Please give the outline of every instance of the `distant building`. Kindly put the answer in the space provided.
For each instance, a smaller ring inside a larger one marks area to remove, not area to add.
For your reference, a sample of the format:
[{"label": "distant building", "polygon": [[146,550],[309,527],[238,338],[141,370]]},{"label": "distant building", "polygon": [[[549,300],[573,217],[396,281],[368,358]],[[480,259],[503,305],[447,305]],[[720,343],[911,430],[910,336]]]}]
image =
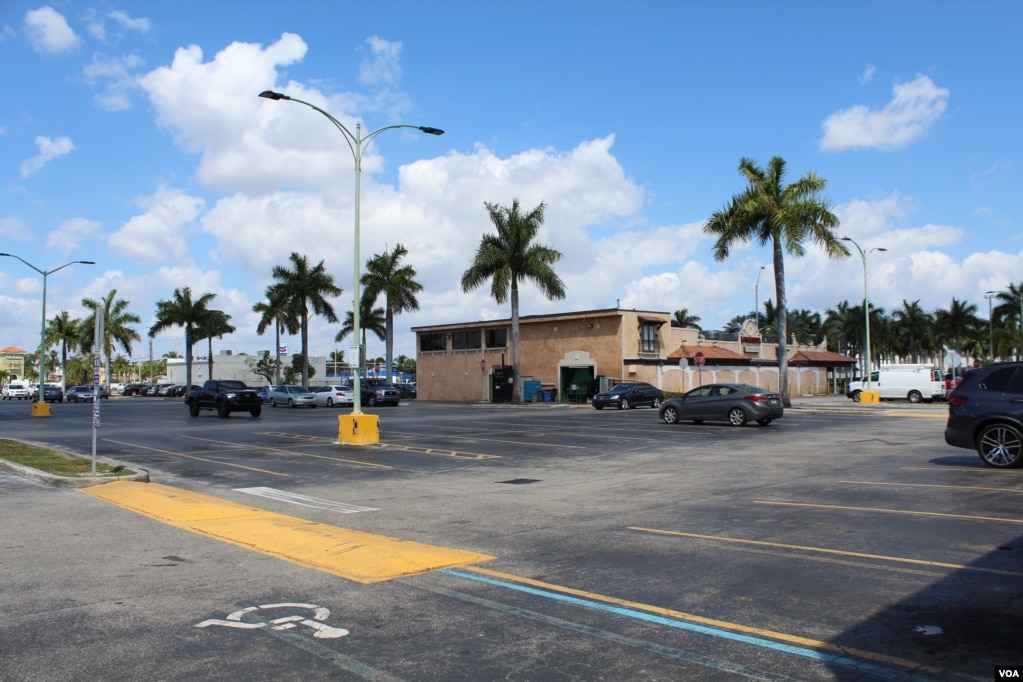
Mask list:
[{"label": "distant building", "polygon": [[25,358],[28,352],[20,348],[13,346],[8,347],[0,350],[0,370],[5,370],[10,374],[9,379],[22,379],[26,377]]},{"label": "distant building", "polygon": [[[774,390],[779,388],[776,344],[763,343],[755,322],[749,319],[737,332],[704,332],[695,328],[672,328],[670,312],[611,309],[520,317],[520,353],[522,378],[534,392],[548,393],[556,401],[585,402],[600,388],[624,381],[646,381],[666,391],[681,392],[703,384],[723,381],[748,383]],[[511,320],[498,320],[415,327],[418,400],[507,401],[511,396]],[[839,377],[846,377],[856,360],[827,350],[823,340],[819,345],[789,344],[789,383],[791,395],[832,393]]]},{"label": "distant building", "polygon": [[[264,385],[268,383],[266,378],[253,373],[249,365],[259,360],[259,354],[249,355],[236,355],[229,351],[223,351],[213,357],[213,376],[209,377],[209,365],[207,356],[192,356],[192,383],[200,386],[210,378],[219,379],[239,379],[250,385]],[[183,384],[187,381],[186,374],[185,358],[167,358],[166,384]],[[316,386],[325,385],[329,380],[326,369],[327,365],[327,357],[309,357],[309,366],[315,370],[308,384]],[[281,356],[282,365],[290,365],[291,360],[290,356]]]}]

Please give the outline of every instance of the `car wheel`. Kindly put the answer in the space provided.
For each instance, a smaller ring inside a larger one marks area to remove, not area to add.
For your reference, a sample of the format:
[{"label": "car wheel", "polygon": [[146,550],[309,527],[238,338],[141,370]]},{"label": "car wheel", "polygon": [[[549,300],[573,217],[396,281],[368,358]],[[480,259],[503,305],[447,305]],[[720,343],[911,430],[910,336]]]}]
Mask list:
[{"label": "car wheel", "polygon": [[853,402],[859,403],[861,400],[861,394],[858,390],[851,395],[851,400],[852,398]]},{"label": "car wheel", "polygon": [[977,451],[981,458],[989,465],[996,468],[1017,468],[1023,465],[1023,435],[1016,427],[1006,424],[992,424],[983,428],[977,436]]},{"label": "car wheel", "polygon": [[377,406],[378,402],[376,396],[371,396],[368,401],[369,406],[373,407]]},{"label": "car wheel", "polygon": [[917,404],[922,401],[922,394],[918,391],[914,390],[909,392],[907,398],[910,403]]},{"label": "car wheel", "polygon": [[738,406],[733,408],[728,411],[728,420],[731,425],[736,426],[744,426],[747,421],[747,416],[744,410]]},{"label": "car wheel", "polygon": [[774,420],[771,418],[765,418],[763,419],[759,419],[758,418],[757,423],[762,426],[768,426]]},{"label": "car wheel", "polygon": [[271,406],[272,407],[276,408],[277,407],[277,403],[275,398],[271,398],[269,402]]},{"label": "car wheel", "polygon": [[630,409],[631,407],[629,400],[627,398],[623,398],[620,402],[618,406],[620,410],[623,409]]},{"label": "car wheel", "polygon": [[651,406],[656,409],[657,408],[659,408],[662,402],[660,398],[655,397],[652,402]]},{"label": "car wheel", "polygon": [[192,417],[197,417],[200,412],[199,406],[197,402],[189,402],[189,412]]},{"label": "car wheel", "polygon": [[677,424],[679,421],[679,413],[677,408],[669,405],[670,406],[665,407],[661,413],[661,418],[665,423],[672,424]]},{"label": "car wheel", "polygon": [[250,413],[253,418],[257,418],[260,417],[261,413],[261,406],[258,406],[250,410]]},{"label": "car wheel", "polygon": [[230,411],[225,402],[222,401],[216,404],[216,409],[218,417],[222,418],[228,418],[230,415]]},{"label": "car wheel", "polygon": [[326,403],[328,407],[332,407],[334,406],[334,402],[332,398],[330,397],[328,397]]},{"label": "car wheel", "polygon": [[288,407],[291,408],[295,408],[295,404],[293,400],[289,398],[287,404]]}]

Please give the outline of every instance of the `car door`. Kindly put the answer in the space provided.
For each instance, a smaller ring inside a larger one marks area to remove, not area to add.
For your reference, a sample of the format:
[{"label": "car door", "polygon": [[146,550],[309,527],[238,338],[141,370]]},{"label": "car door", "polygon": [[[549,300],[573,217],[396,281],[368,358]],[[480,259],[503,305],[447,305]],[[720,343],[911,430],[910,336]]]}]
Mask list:
[{"label": "car door", "polygon": [[713,387],[711,386],[701,386],[686,393],[681,417],[685,419],[693,419],[700,420],[709,418],[709,405],[710,397]]},{"label": "car door", "polygon": [[1015,367],[1007,367],[992,372],[980,383],[983,390],[981,399],[985,404],[982,408],[978,407],[975,411],[983,414],[999,414],[1007,416],[1019,421],[1023,421],[1023,369]]}]

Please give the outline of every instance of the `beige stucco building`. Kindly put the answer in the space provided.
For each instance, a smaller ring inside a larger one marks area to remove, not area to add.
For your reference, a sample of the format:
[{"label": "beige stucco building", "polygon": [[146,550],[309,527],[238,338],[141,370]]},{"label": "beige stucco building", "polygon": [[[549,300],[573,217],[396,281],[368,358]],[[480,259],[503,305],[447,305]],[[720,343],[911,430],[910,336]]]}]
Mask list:
[{"label": "beige stucco building", "polygon": [[[646,381],[666,391],[679,392],[704,384],[722,381],[748,383],[775,390],[779,388],[776,345],[762,343],[754,321],[748,321],[737,335],[671,326],[669,312],[608,309],[520,317],[520,354],[522,378],[530,388],[548,391],[556,401],[586,402],[602,382]],[[415,327],[418,396],[420,400],[497,401],[510,399],[510,367],[511,363],[511,319]],[[838,376],[846,376],[855,360],[826,350],[823,342],[816,346],[795,342],[788,346],[790,395],[832,393]]]}]

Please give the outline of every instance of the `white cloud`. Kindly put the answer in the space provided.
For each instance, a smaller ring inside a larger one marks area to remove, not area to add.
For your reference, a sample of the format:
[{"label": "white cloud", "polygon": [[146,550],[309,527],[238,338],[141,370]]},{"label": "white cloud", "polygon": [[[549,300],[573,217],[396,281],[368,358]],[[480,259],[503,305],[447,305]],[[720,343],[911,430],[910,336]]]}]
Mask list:
[{"label": "white cloud", "polygon": [[862,85],[869,84],[872,80],[875,73],[876,69],[873,65],[867,65],[865,70],[856,80]]},{"label": "white cloud", "polygon": [[401,75],[400,57],[402,46],[401,42],[392,42],[373,36],[366,40],[371,54],[360,63],[359,81],[365,84],[375,85],[379,84],[390,85],[396,84]]},{"label": "white cloud", "polygon": [[187,239],[189,225],[196,219],[206,204],[203,199],[189,195],[178,189],[161,187],[154,195],[138,198],[137,204],[146,211],[128,220],[123,227],[109,237],[108,242],[112,250],[134,260],[141,260],[159,263],[179,263],[191,261]]},{"label": "white cloud", "polygon": [[46,243],[47,250],[55,250],[63,254],[67,254],[73,251],[79,251],[86,242],[95,235],[101,224],[99,222],[80,217],[63,221],[59,227],[48,235]]},{"label": "white cloud", "polygon": [[119,10],[115,10],[110,12],[107,16],[125,28],[134,31],[141,33],[147,33],[151,28],[151,21],[147,18],[131,18],[126,12]]},{"label": "white cloud", "polygon": [[894,86],[892,100],[883,108],[877,111],[861,105],[837,112],[828,117],[823,124],[824,135],[820,144],[822,149],[833,151],[855,148],[876,148],[884,150],[897,149],[908,145],[925,135],[946,110],[950,93],[948,89],[936,86],[928,76],[920,75],[911,82]]},{"label": "white cloud", "polygon": [[0,217],[0,237],[7,239],[17,239],[24,240],[29,239],[31,235],[23,221],[15,217]]},{"label": "white cloud", "polygon": [[136,86],[136,79],[132,72],[142,67],[144,63],[141,57],[134,55],[127,55],[120,57],[112,57],[101,54],[94,54],[92,60],[84,69],[84,74],[88,80],[93,81],[103,80],[108,81],[102,92],[94,96],[94,100],[104,109],[111,111],[119,111],[131,108],[130,93]]},{"label": "white cloud", "polygon": [[72,51],[79,45],[80,41],[63,16],[51,7],[45,6],[37,10],[31,10],[26,13],[24,22],[26,34],[36,51],[45,54],[58,54]]},{"label": "white cloud", "polygon": [[37,155],[26,160],[20,165],[21,176],[25,178],[41,169],[47,163],[56,158],[69,154],[75,147],[71,139],[63,136],[53,139],[43,136],[38,136],[35,141],[39,151]]}]

